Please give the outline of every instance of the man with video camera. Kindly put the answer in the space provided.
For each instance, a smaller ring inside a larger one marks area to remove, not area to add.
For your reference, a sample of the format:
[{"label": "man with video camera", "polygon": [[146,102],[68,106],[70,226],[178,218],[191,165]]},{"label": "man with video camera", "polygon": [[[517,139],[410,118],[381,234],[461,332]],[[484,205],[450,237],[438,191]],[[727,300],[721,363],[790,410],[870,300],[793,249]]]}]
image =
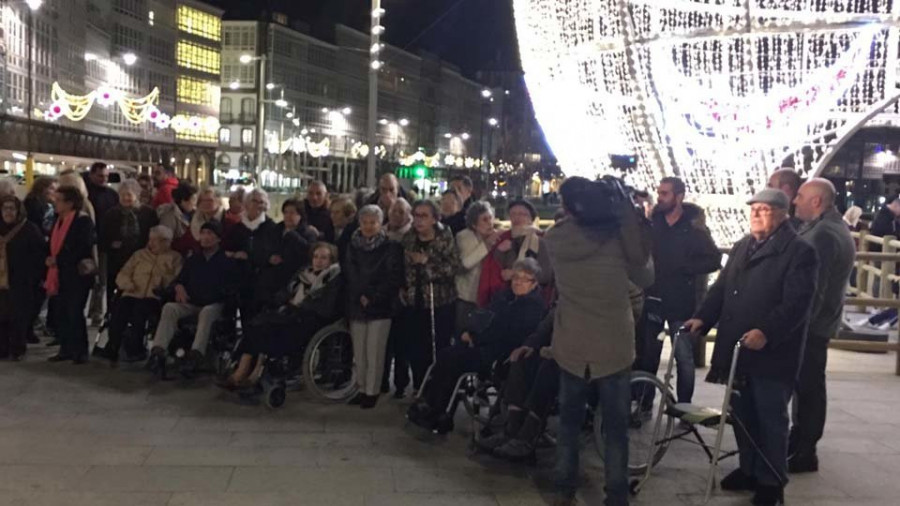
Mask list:
[{"label": "man with video camera", "polygon": [[544,237],[554,271],[559,296],[552,341],[552,353],[561,370],[559,399],[561,416],[557,449],[557,488],[571,502],[578,486],[579,442],[589,392],[596,394],[604,426],[606,506],[628,505],[628,423],[630,407],[630,373],[633,360],[635,323],[629,293],[631,282],[643,288],[652,284],[654,274],[651,260],[652,240],[649,222],[635,206],[630,191],[617,179],[607,178],[594,182],[578,177],[566,179],[560,190],[567,217],[557,223]]}]

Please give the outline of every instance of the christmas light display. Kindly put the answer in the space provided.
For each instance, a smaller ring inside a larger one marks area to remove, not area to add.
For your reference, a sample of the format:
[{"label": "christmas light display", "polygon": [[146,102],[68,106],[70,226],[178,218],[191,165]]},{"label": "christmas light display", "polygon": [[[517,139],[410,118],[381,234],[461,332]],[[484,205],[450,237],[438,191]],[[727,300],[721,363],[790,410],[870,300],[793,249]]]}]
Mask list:
[{"label": "christmas light display", "polygon": [[[746,197],[764,186],[768,175],[787,159],[802,171],[815,172],[818,163],[852,126],[872,114],[874,108],[890,105],[885,114],[898,113],[890,98],[896,98],[900,15],[900,2],[885,0],[798,1],[789,0],[513,0],[521,55],[537,117],[564,171],[570,175],[617,174],[636,187],[651,189],[662,176],[677,175],[686,181],[690,198],[705,207],[717,242],[727,245],[746,232]],[[637,154],[638,168],[625,175],[610,166],[610,154]]]}]

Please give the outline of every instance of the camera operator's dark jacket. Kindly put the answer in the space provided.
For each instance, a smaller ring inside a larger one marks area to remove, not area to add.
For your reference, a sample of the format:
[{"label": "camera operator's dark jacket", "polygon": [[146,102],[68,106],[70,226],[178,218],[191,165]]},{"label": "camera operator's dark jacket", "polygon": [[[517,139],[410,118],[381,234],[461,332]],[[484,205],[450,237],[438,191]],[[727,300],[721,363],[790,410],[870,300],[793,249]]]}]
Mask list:
[{"label": "camera operator's dark jacket", "polygon": [[635,323],[630,295],[632,282],[643,288],[653,283],[653,269],[651,259],[652,241],[649,222],[632,207],[630,201],[621,204],[622,223],[618,230],[603,231],[593,227],[580,225],[572,218],[564,218],[548,231],[544,238],[552,263],[558,295],[558,303],[554,325],[552,348],[553,357],[563,370],[583,379],[587,372],[591,378],[602,378],[630,368],[634,359]]},{"label": "camera operator's dark jacket", "polygon": [[815,293],[818,262],[816,252],[810,244],[800,238],[790,223],[784,222],[755,252],[749,254],[756,239],[749,235],[738,241],[731,250],[728,262],[721,272],[696,315],[705,324],[704,333],[718,323],[717,336],[708,381],[720,382],[727,378],[734,346],[749,330],[758,329],[766,336],[767,344],[759,351],[741,350],[737,374],[793,382],[797,376],[807,333],[810,310]]},{"label": "camera operator's dark jacket", "polygon": [[648,295],[657,297],[661,299],[662,316],[670,322],[682,322],[690,318],[705,293],[706,275],[720,269],[722,256],[705,225],[705,216],[702,208],[686,202],[683,206],[683,214],[675,224],[669,226],[664,212],[655,210],[652,216],[653,252],[655,271],[655,283],[648,291]]}]

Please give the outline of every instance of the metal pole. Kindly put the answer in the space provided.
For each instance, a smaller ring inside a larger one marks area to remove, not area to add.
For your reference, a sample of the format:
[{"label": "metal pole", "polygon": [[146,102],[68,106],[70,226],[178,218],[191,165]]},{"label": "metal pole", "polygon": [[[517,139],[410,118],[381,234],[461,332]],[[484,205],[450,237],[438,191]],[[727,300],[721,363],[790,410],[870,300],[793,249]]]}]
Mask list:
[{"label": "metal pole", "polygon": [[28,9],[27,38],[28,65],[27,74],[28,85],[27,96],[27,154],[25,170],[25,181],[26,189],[30,189],[34,180],[34,162],[32,137],[33,95],[34,91],[33,72],[33,48],[34,26],[34,13],[30,8]]},{"label": "metal pole", "polygon": [[484,126],[486,119],[485,110],[487,106],[485,101],[483,99],[481,108],[480,131],[480,157],[482,165],[482,170],[487,172],[488,168],[488,165],[485,160],[484,143]]},{"label": "metal pole", "polygon": [[379,58],[380,38],[381,20],[383,13],[381,6],[381,0],[372,0],[371,27],[371,46],[373,50],[371,54],[369,72],[368,128],[367,135],[369,150],[367,161],[366,184],[369,188],[374,188],[376,184],[376,155],[377,137],[378,83],[379,71],[381,64]]},{"label": "metal pole", "polygon": [[261,184],[261,174],[263,170],[263,163],[265,151],[264,141],[265,143],[265,93],[266,69],[268,38],[265,32],[266,24],[261,22],[260,27],[262,34],[258,38],[259,50],[257,50],[259,62],[257,79],[258,107],[256,143],[257,141],[257,184]]}]

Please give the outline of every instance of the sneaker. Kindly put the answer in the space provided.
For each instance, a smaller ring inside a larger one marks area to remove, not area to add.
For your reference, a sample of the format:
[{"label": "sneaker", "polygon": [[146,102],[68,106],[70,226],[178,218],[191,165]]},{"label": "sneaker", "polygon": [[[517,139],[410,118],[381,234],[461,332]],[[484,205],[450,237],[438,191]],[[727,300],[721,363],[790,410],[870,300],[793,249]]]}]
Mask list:
[{"label": "sneaker", "polygon": [[796,474],[818,472],[818,459],[816,454],[795,453],[788,460],[788,469],[789,473]]},{"label": "sneaker", "polygon": [[756,478],[745,474],[740,469],[736,469],[719,482],[723,491],[755,491],[757,487]]},{"label": "sneaker", "polygon": [[755,506],[775,506],[784,505],[783,488],[779,486],[763,485],[759,485],[752,499],[752,504]]}]

